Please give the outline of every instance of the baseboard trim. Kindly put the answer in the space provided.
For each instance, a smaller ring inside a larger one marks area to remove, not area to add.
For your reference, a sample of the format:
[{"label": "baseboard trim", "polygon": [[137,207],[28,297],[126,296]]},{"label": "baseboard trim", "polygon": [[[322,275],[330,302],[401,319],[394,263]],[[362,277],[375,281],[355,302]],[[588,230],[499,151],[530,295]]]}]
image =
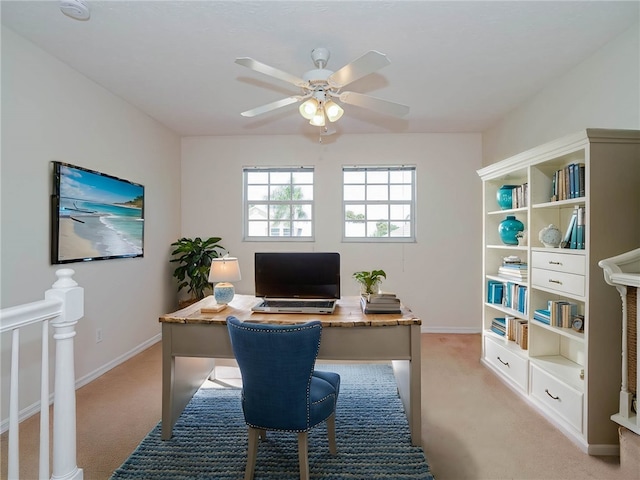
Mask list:
[{"label": "baseboard trim", "polygon": [[[108,363],[90,373],[75,381],[75,388],[76,390],[96,379],[104,374],[155,344],[162,340],[161,332],[158,334]],[[40,402],[36,402],[19,411],[18,417],[18,422],[20,423],[34,415],[40,413]],[[8,418],[0,422],[0,435],[9,429],[9,420]],[[49,399],[49,405],[53,404],[54,393],[51,393]]]},{"label": "baseboard trim", "polygon": [[421,333],[432,333],[455,334],[476,334],[481,333],[481,330],[476,327],[446,327],[442,326],[430,327],[423,325],[421,327]]},{"label": "baseboard trim", "polygon": [[160,341],[162,337],[160,332],[158,334],[108,363],[81,378],[77,379],[76,378],[75,387],[77,389],[87,384],[128,360]]}]

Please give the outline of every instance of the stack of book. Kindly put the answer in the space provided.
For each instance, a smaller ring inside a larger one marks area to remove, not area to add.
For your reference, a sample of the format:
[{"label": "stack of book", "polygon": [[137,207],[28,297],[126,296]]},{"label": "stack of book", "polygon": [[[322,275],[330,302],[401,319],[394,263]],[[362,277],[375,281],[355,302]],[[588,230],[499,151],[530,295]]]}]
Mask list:
[{"label": "stack of book", "polygon": [[524,350],[528,350],[528,321],[521,319],[517,319],[516,324],[516,337],[515,342]]},{"label": "stack of book", "polygon": [[526,285],[523,285],[511,282],[506,282],[505,287],[504,299],[503,306],[517,311],[526,314],[528,307],[528,297]]},{"label": "stack of book", "polygon": [[528,350],[528,320],[523,319],[512,316],[505,316],[506,332],[506,336],[507,340],[513,341],[523,349]]},{"label": "stack of book", "polygon": [[374,313],[401,313],[401,303],[399,298],[393,293],[380,293],[361,296],[361,303],[362,309],[365,314]]},{"label": "stack of book", "polygon": [[577,304],[570,302],[549,300],[548,302],[547,309],[538,309],[534,311],[534,319],[547,325],[565,328],[571,328],[573,320],[577,313]]},{"label": "stack of book", "polygon": [[561,169],[556,171],[552,179],[552,184],[551,201],[556,201],[584,197],[585,195],[585,163],[573,163]]},{"label": "stack of book", "polygon": [[498,272],[499,276],[505,277],[511,279],[522,281],[526,281],[528,274],[528,267],[527,263],[522,261],[519,257],[507,257],[503,259],[503,264],[499,267]]},{"label": "stack of book", "polygon": [[499,317],[492,319],[491,329],[493,332],[501,336],[505,337],[506,335],[506,319],[504,318],[497,318]]}]

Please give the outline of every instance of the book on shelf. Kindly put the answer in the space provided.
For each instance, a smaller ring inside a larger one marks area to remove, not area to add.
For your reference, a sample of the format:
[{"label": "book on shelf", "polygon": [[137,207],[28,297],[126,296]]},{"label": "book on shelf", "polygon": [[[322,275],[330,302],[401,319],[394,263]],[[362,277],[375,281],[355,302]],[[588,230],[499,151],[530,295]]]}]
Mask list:
[{"label": "book on shelf", "polygon": [[509,257],[504,257],[502,265],[498,269],[498,275],[515,279],[522,280],[526,280],[528,275],[528,264],[522,261],[519,257],[515,256],[511,256]]},{"label": "book on shelf", "polygon": [[517,319],[516,324],[516,343],[524,350],[528,350],[528,321],[523,319]]},{"label": "book on shelf", "polygon": [[367,297],[368,302],[371,304],[399,304],[400,300],[395,293],[385,292],[374,294],[369,294]]},{"label": "book on shelf", "polygon": [[565,235],[561,244],[562,247],[572,249],[585,249],[585,206],[575,206],[570,219]]},{"label": "book on shelf", "polygon": [[506,323],[505,318],[494,318],[491,325],[491,329],[493,332],[498,334],[498,335],[506,337]]},{"label": "book on shelf", "polygon": [[577,304],[572,302],[556,300],[548,300],[548,308],[550,312],[550,325],[565,328],[570,328],[573,318],[577,313]]},{"label": "book on shelf", "polygon": [[526,267],[517,269],[511,268],[504,266],[498,268],[498,275],[501,276],[513,278],[513,279],[526,280],[528,276],[528,270]]},{"label": "book on shelf", "polygon": [[550,325],[551,321],[551,314],[549,310],[539,309],[538,309],[534,311],[534,319],[540,322],[545,324]]},{"label": "book on shelf", "polygon": [[526,313],[528,301],[527,288],[526,286],[511,282],[507,282],[505,285],[504,307],[515,310],[521,313]]},{"label": "book on shelf", "polygon": [[585,180],[585,163],[571,163],[563,168],[555,171],[551,181],[552,189],[550,199],[556,201],[583,197],[585,194],[584,184]]},{"label": "book on shelf", "polygon": [[502,304],[503,300],[504,284],[501,282],[493,280],[489,280],[487,287],[487,302],[494,304]]},{"label": "book on shelf", "polygon": [[584,229],[585,229],[584,225],[585,221],[585,210],[583,206],[578,207],[576,226],[576,238],[577,236],[576,245],[576,249],[584,249],[585,247]]},{"label": "book on shelf", "polygon": [[570,219],[568,224],[566,232],[561,243],[561,248],[569,248],[571,243],[571,236],[576,224],[577,216],[577,206],[573,211]]},{"label": "book on shelf", "polygon": [[375,303],[373,304],[369,302],[367,296],[361,296],[361,306],[363,313],[367,314],[372,313],[401,313],[400,302],[394,303]]}]

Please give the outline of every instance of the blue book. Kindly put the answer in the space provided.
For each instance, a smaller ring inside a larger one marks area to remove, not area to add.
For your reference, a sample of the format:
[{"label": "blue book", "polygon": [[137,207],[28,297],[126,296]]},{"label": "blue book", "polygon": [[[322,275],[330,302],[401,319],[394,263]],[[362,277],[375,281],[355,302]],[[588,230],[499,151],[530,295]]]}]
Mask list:
[{"label": "blue book", "polygon": [[575,171],[575,164],[571,164],[568,166],[569,180],[569,193],[568,198],[575,198],[576,196],[575,182],[576,178]]},{"label": "blue book", "polygon": [[550,310],[545,310],[539,309],[534,311],[534,319],[542,323],[549,325],[550,323]]},{"label": "blue book", "polygon": [[491,329],[493,332],[501,336],[505,336],[506,333],[502,331],[496,327],[492,326]]}]

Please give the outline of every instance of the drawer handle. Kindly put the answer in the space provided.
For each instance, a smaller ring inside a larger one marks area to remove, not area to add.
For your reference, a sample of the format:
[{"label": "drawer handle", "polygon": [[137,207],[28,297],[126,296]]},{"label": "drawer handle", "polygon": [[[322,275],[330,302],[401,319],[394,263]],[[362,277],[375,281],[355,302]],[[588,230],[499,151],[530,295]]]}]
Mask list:
[{"label": "drawer handle", "polygon": [[562,282],[558,280],[550,279],[548,281],[549,283],[553,283],[557,284],[562,285]]},{"label": "drawer handle", "polygon": [[549,261],[547,262],[551,265],[562,265],[562,262],[554,261]]},{"label": "drawer handle", "polygon": [[508,362],[504,362],[498,355],[497,358],[497,359],[504,365],[508,367],[510,367],[510,366]]},{"label": "drawer handle", "polygon": [[548,390],[549,389],[545,389],[545,393],[550,397],[555,400],[559,400],[560,398],[559,396],[555,396],[551,394]]}]

